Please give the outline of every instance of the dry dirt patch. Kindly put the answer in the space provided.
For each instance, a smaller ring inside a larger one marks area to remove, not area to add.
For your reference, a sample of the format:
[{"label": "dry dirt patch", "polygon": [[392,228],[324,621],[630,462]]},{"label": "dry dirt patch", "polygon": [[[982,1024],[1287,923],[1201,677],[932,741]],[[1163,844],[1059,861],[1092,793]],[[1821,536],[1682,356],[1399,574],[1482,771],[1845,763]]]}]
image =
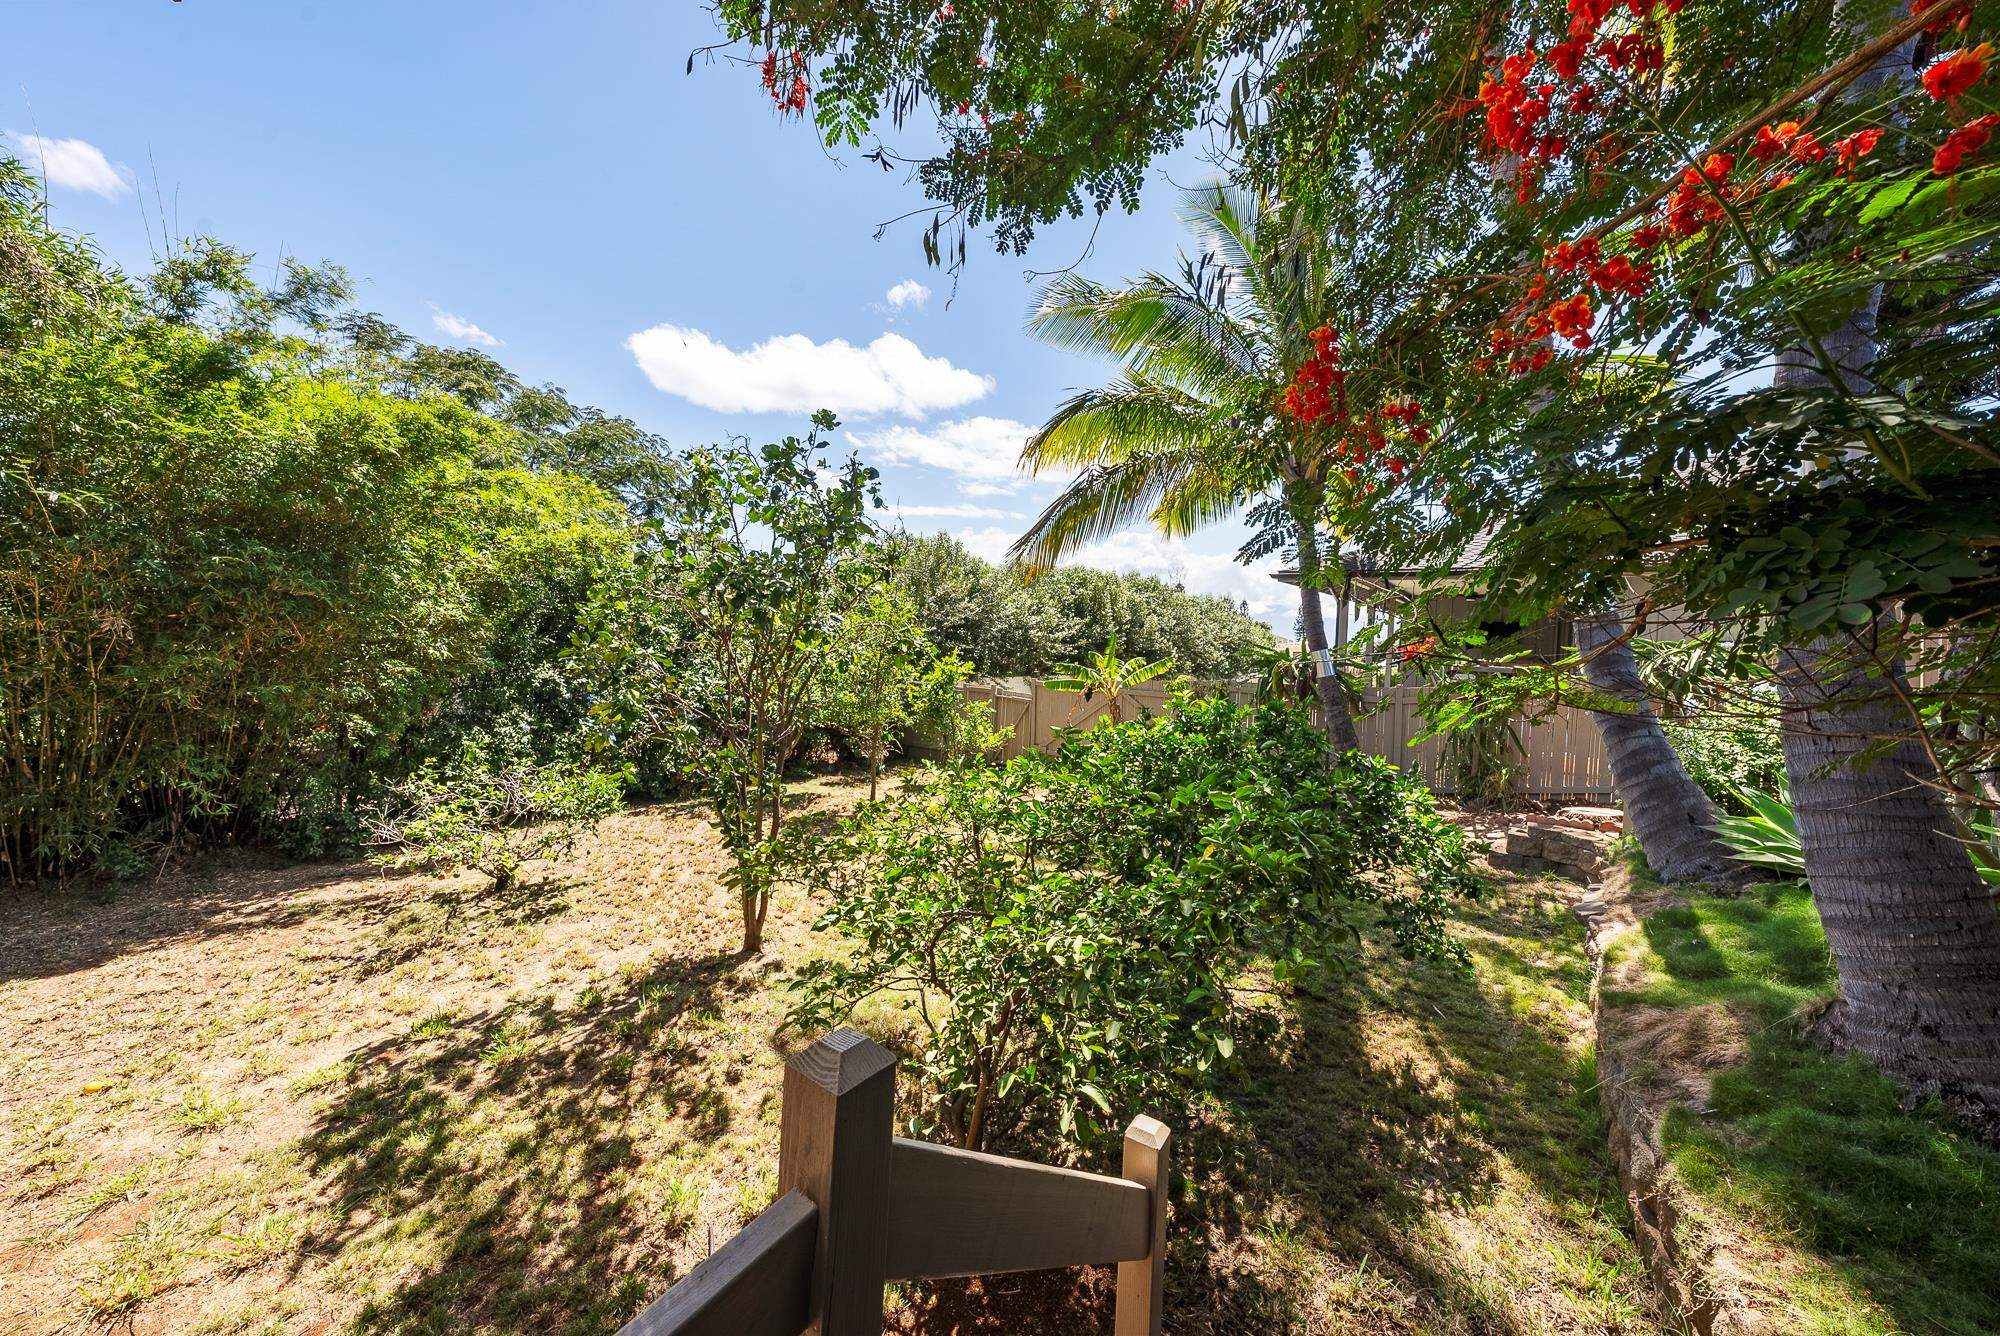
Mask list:
[{"label": "dry dirt patch", "polygon": [[[495,896],[470,879],[388,878],[361,864],[284,867],[244,859],[105,899],[17,898],[0,971],[0,1332],[70,1331],[101,1323],[140,1333],[609,1331],[768,1202],[774,1187],[783,973],[823,946],[810,932],[811,906],[781,895],[762,959],[738,959],[736,908],[713,832],[694,805],[660,805],[615,817],[571,861],[537,869],[518,892]],[[1278,1033],[1177,1127],[1177,1182],[1169,1288],[1174,1330],[1186,1333],[1654,1331],[1590,1106],[1588,974],[1563,887],[1504,878],[1454,926],[1473,967],[1416,966],[1371,946],[1351,973],[1268,994]],[[918,1288],[889,1317],[893,1331],[1091,1333],[1108,1330],[1108,1273],[1086,1269]],[[865,786],[827,779],[798,788],[804,821],[851,808]]]},{"label": "dry dirt patch", "polygon": [[[4,907],[10,926],[0,960],[0,1173],[7,1185],[0,1237],[0,1330],[58,1331],[113,1317],[133,1331],[532,1328],[626,1308],[634,1298],[605,1277],[645,1289],[684,1270],[768,1197],[780,1004],[768,982],[807,937],[808,906],[781,895],[764,959],[737,959],[738,921],[714,833],[693,805],[661,805],[617,815],[571,861],[538,867],[518,891],[494,896],[477,879],[385,876],[363,863],[281,868],[238,859],[103,898],[20,896]],[[797,796],[803,816],[846,810],[861,790],[839,780],[808,783]]]}]

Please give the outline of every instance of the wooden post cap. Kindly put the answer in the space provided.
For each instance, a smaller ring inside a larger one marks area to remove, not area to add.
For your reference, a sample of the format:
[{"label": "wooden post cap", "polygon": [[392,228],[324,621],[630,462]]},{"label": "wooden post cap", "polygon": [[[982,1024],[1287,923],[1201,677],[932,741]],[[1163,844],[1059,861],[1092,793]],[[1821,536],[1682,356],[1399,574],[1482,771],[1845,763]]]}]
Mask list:
[{"label": "wooden post cap", "polygon": [[790,1058],[786,1065],[788,1069],[835,1096],[846,1094],[886,1068],[895,1066],[896,1059],[888,1050],[852,1027],[843,1027],[822,1037]]},{"label": "wooden post cap", "polygon": [[1154,1150],[1162,1149],[1169,1144],[1171,1137],[1170,1129],[1165,1124],[1149,1115],[1142,1114],[1135,1117],[1125,1130],[1124,1137],[1128,1144],[1135,1143]]}]

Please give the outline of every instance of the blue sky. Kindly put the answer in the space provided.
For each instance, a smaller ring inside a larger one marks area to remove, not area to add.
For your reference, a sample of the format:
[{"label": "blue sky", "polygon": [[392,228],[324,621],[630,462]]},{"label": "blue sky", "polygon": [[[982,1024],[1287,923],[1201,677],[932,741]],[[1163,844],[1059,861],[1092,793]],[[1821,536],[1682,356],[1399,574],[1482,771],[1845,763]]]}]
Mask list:
[{"label": "blue sky", "polygon": [[[995,556],[1055,489],[1011,469],[1022,435],[1073,389],[1102,379],[1104,365],[1040,346],[1020,331],[1037,282],[1026,273],[1075,263],[1091,236],[1087,220],[1047,228],[1026,257],[996,254],[979,236],[958,279],[923,266],[915,222],[872,238],[878,224],[923,203],[913,182],[850,156],[828,156],[807,127],[775,116],[752,68],[686,58],[718,36],[705,9],[684,0],[628,0],[590,5],[318,3],[0,0],[0,124],[14,153],[49,167],[54,222],[92,236],[114,262],[142,268],[162,233],[218,235],[273,261],[281,254],[339,261],[361,282],[359,303],[428,340],[480,343],[530,382],[548,382],[685,444],[737,431],[761,437],[796,429],[813,406],[832,406],[912,530],[948,530]],[[1180,578],[1191,588],[1246,599],[1283,632],[1292,624],[1286,590],[1229,560],[1240,535],[1233,524],[1182,546],[1133,530],[1084,555],[1092,563]],[[1173,212],[1177,188],[1206,174],[1191,151],[1156,173],[1137,216],[1107,215],[1081,271],[1107,280],[1170,263],[1183,235]]]}]

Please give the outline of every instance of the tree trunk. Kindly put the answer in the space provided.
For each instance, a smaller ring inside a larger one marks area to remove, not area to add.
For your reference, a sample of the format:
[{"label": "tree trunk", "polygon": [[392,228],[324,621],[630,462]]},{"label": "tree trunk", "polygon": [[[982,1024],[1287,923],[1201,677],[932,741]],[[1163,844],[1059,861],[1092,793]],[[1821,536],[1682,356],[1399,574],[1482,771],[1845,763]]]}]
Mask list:
[{"label": "tree trunk", "polygon": [[1295,519],[1300,585],[1302,631],[1306,647],[1315,660],[1313,668],[1322,728],[1336,753],[1344,754],[1359,747],[1358,737],[1340,679],[1334,674],[1318,676],[1317,655],[1329,648],[1317,580],[1323,567],[1311,518]]},{"label": "tree trunk", "polygon": [[1703,881],[1725,886],[1743,885],[1757,878],[1732,856],[1713,830],[1720,814],[1703,790],[1692,780],[1664,732],[1646,694],[1622,615],[1610,610],[1578,618],[1574,630],[1586,681],[1595,689],[1631,706],[1627,712],[1596,711],[1592,713],[1604,742],[1614,784],[1646,858],[1655,873],[1664,881]]},{"label": "tree trunk", "polygon": [[[1808,878],[1837,968],[1839,1004],[1829,1028],[1834,1039],[1861,1052],[1921,1093],[1937,1093],[1989,1120],[2000,1118],[2000,913],[1954,830],[1930,757],[1914,736],[1908,709],[1898,697],[1900,667],[1872,679],[1857,662],[1853,638],[1843,635],[1781,653],[1779,667],[1784,751]],[[1890,752],[1865,761],[1885,739],[1895,739]]]},{"label": "tree trunk", "polygon": [[[1903,685],[1902,663],[1892,658],[1871,675],[1863,669],[1882,622],[1878,621],[1779,654],[1784,754],[1806,871],[1837,968],[1839,1003],[1827,1026],[1830,1039],[1859,1051],[1919,1092],[1940,1092],[2000,1126],[2000,928],[1993,899],[1957,842],[1917,720],[1891,689]],[[1871,390],[1881,289],[1877,288],[1816,339],[1828,368],[1805,341],[1782,357],[1773,379],[1778,387],[1824,387],[1837,381],[1852,393]],[[1842,102],[1875,101],[1890,82],[1911,77],[1909,44],[1888,53],[1839,95]],[[1880,22],[1880,12],[1841,0],[1840,19]]]}]

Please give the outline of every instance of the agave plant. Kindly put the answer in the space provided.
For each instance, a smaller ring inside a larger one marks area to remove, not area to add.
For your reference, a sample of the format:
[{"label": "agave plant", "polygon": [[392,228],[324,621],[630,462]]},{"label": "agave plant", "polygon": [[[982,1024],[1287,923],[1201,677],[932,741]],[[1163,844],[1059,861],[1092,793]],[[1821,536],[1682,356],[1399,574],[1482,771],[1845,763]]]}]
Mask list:
[{"label": "agave plant", "polygon": [[1787,876],[1804,878],[1805,865],[1794,811],[1789,805],[1772,795],[1752,790],[1733,789],[1735,796],[1748,811],[1747,815],[1724,815],[1712,827],[1738,861],[1772,870]]},{"label": "agave plant", "polygon": [[[1805,877],[1805,863],[1793,807],[1771,794],[1737,788],[1731,790],[1750,814],[1722,817],[1713,828],[1739,861],[1774,870],[1788,876]],[[1968,823],[1969,836],[1961,838],[1981,878],[1989,885],[2000,886],[2000,832],[1993,812],[1984,811],[1973,814]]]}]

